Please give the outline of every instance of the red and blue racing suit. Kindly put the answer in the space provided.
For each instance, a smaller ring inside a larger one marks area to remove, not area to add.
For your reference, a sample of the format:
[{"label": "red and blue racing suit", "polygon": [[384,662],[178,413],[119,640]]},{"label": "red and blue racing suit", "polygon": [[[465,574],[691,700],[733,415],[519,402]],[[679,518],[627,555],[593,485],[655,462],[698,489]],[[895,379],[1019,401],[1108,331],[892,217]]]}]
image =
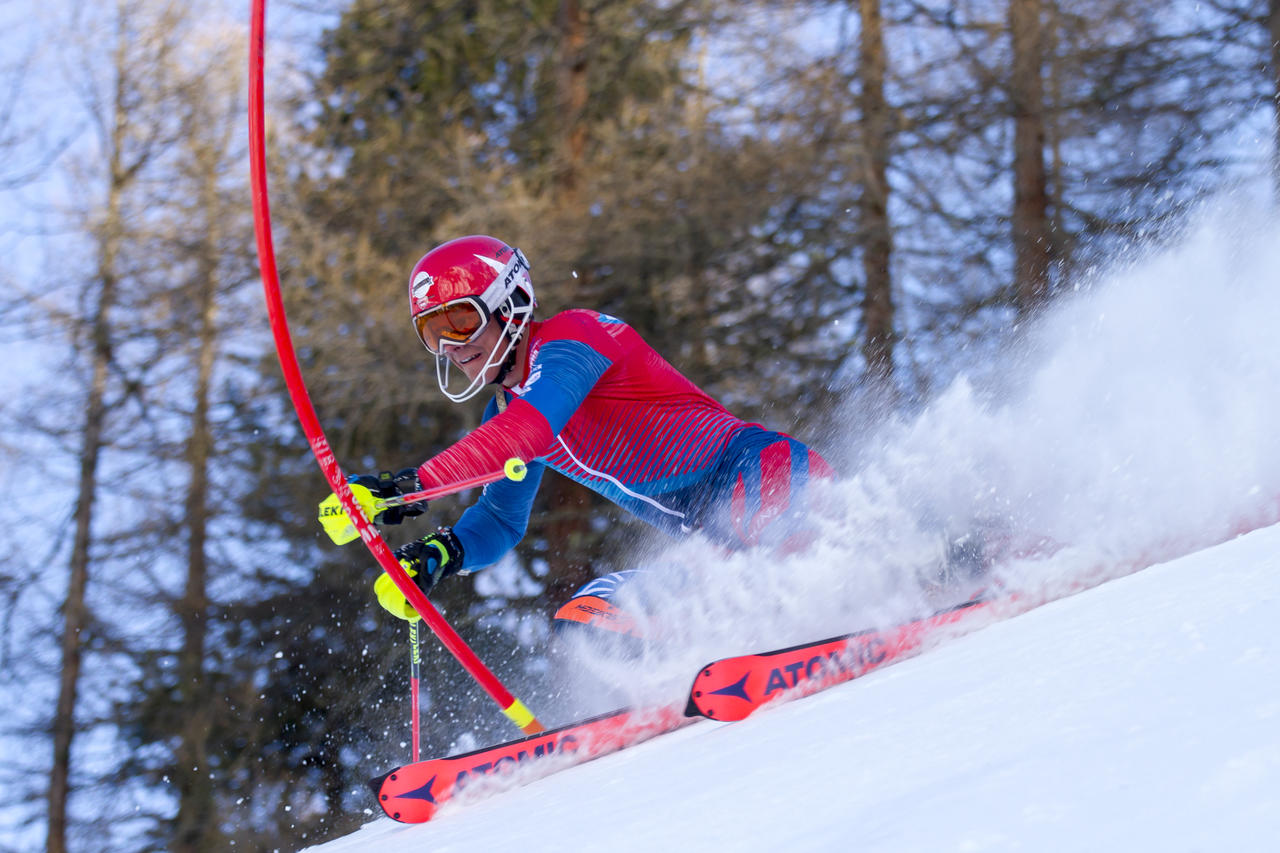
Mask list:
[{"label": "red and blue racing suit", "polygon": [[523,537],[543,470],[548,467],[594,490],[657,528],[679,536],[699,529],[715,542],[736,549],[762,543],[782,545],[804,515],[803,492],[810,477],[831,477],[831,469],[819,455],[791,437],[739,420],[665,361],[632,328],[616,318],[590,310],[570,310],[531,325],[526,374],[518,386],[505,392],[509,403],[501,414],[494,400],[487,405],[482,426],[418,468],[423,488],[497,470],[512,456],[528,461],[528,475],[520,482],[505,480],[489,484],[476,504],[466,510],[453,528],[463,548],[465,572],[495,563]]}]

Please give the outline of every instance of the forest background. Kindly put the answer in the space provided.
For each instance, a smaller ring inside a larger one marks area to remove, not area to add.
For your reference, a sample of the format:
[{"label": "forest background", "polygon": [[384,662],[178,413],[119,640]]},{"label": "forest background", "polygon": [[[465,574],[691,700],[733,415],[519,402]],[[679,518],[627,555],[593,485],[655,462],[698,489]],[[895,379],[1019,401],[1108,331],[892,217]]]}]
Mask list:
[{"label": "forest background", "polygon": [[[481,406],[450,405],[436,392],[433,365],[409,329],[406,272],[429,247],[463,233],[492,233],[530,257],[542,315],[584,306],[621,316],[681,370],[740,415],[801,436],[849,472],[880,422],[917,410],[960,372],[981,385],[1044,306],[1135,248],[1178,241],[1187,209],[1213,192],[1280,194],[1280,0],[860,0],[856,2],[528,0],[270,3],[267,94],[272,200],[286,305],[311,394],[345,471],[414,465],[476,426]],[[268,332],[256,265],[246,155],[247,7],[210,1],[114,0],[102,3],[0,3],[7,43],[0,57],[0,341],[7,369],[0,379],[0,496],[9,525],[0,554],[0,851],[285,849],[351,830],[372,803],[363,778],[405,758],[407,652],[402,629],[371,603],[372,560],[322,538],[313,514],[326,489],[290,409]],[[436,601],[495,671],[533,704],[549,690],[544,646],[550,609],[589,577],[622,567],[646,535],[575,484],[549,476],[517,553],[481,579],[442,587]],[[452,661],[433,651],[424,672],[428,708],[427,755],[506,732],[483,696]],[[392,537],[395,543],[452,518],[463,502],[449,499]]]}]

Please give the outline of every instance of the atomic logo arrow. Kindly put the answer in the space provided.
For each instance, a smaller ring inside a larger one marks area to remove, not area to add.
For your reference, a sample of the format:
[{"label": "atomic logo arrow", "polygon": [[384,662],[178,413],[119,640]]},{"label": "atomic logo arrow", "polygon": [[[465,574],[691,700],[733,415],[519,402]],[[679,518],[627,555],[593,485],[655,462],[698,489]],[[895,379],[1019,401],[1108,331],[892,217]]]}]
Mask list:
[{"label": "atomic logo arrow", "polygon": [[739,698],[745,701],[751,701],[745,690],[745,684],[750,673],[743,675],[739,681],[713,691],[709,691],[710,695],[727,696]]}]

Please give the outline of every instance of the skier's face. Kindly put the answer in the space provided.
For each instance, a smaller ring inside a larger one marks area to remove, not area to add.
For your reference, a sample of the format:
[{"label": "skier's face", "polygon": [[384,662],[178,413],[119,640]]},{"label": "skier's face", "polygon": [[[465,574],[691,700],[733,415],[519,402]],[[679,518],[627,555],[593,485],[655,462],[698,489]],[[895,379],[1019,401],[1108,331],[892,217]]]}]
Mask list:
[{"label": "skier's face", "polygon": [[[444,345],[443,354],[459,369],[463,371],[469,382],[474,381],[491,357],[496,347],[500,348],[501,324],[497,322],[490,322],[476,338],[461,345]],[[500,363],[489,366],[484,382],[491,382],[496,376],[501,367]]]}]

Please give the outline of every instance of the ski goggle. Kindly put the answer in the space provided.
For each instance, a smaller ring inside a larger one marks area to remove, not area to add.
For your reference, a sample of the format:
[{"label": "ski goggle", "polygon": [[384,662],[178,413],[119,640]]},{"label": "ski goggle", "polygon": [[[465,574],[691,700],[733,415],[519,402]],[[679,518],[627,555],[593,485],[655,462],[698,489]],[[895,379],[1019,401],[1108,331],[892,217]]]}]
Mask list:
[{"label": "ski goggle", "polygon": [[444,303],[414,316],[414,323],[419,337],[430,352],[440,354],[442,344],[463,345],[473,340],[484,331],[490,318],[490,311],[478,297],[468,296]]}]

